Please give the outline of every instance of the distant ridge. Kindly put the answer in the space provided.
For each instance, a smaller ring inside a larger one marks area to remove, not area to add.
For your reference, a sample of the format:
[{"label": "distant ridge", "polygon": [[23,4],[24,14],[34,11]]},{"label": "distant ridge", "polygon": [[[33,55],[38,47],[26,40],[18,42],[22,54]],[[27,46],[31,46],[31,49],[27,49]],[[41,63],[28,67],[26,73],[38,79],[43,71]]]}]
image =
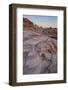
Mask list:
[{"label": "distant ridge", "polygon": [[46,35],[50,36],[49,37],[57,39],[57,28],[47,27],[49,28],[45,27],[47,28],[43,28],[41,25],[41,27],[36,24],[35,24],[27,18],[23,18],[23,29],[25,30],[29,30],[39,33]]}]

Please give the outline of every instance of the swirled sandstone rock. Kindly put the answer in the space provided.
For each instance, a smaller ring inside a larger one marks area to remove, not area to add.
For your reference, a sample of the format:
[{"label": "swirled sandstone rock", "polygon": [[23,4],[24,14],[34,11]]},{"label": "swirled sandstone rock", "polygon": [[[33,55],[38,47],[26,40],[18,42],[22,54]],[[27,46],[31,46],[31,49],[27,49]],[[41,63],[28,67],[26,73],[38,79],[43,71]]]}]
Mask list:
[{"label": "swirled sandstone rock", "polygon": [[51,38],[46,35],[44,35],[34,32],[30,30],[25,30],[24,33],[24,42],[23,47],[24,45],[23,50],[23,74],[36,74],[51,73],[57,73],[57,40]]}]

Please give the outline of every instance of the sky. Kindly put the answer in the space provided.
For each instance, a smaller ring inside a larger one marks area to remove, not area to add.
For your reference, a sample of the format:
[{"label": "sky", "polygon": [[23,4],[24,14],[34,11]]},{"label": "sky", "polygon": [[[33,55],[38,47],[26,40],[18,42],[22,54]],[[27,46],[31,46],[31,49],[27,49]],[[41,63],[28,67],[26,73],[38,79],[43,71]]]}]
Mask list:
[{"label": "sky", "polygon": [[51,27],[56,28],[57,26],[57,16],[46,16],[34,15],[24,15],[24,18],[28,18],[30,20],[35,24],[36,24],[45,28],[46,27]]}]

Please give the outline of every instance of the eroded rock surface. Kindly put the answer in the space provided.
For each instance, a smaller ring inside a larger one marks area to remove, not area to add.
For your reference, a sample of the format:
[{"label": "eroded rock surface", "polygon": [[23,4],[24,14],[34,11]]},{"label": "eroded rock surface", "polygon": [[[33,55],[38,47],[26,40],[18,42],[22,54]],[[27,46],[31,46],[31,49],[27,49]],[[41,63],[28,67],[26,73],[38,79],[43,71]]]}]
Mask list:
[{"label": "eroded rock surface", "polygon": [[54,39],[47,36],[48,35],[44,35],[34,32],[33,32],[29,30],[25,30],[23,36],[24,34],[24,38],[23,42],[24,40],[23,55],[23,74],[36,74],[51,73],[57,73],[57,40]]}]

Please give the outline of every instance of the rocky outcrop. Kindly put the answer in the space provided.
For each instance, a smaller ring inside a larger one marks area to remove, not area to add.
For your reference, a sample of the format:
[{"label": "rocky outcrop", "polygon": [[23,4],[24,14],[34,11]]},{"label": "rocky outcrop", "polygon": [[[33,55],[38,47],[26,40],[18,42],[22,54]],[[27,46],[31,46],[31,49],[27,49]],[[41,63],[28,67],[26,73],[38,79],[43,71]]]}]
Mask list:
[{"label": "rocky outcrop", "polygon": [[41,33],[45,35],[47,35],[52,38],[57,39],[57,28],[53,28],[51,27],[47,28],[43,28],[41,25],[41,27],[36,24],[33,23],[33,22],[26,18],[23,18],[23,29],[25,30],[29,30],[33,31],[37,33]]},{"label": "rocky outcrop", "polygon": [[23,52],[24,50],[23,55],[23,74],[36,74],[51,73],[57,73],[57,40],[56,40],[44,35],[36,33],[37,32],[32,32],[31,30],[27,31],[29,30],[25,30],[24,33],[24,43]]},{"label": "rocky outcrop", "polygon": [[37,25],[33,23],[33,22],[26,18],[23,18],[23,42],[24,40],[23,45],[23,74],[36,74],[51,73],[57,73],[57,28],[50,28],[52,27],[48,28],[43,28],[42,26],[40,27]]},{"label": "rocky outcrop", "polygon": [[49,27],[51,28],[46,28],[43,30],[43,34],[45,34],[52,38],[57,39],[57,28],[53,28]]},{"label": "rocky outcrop", "polygon": [[25,30],[29,30],[33,28],[33,22],[32,22],[28,19],[27,18],[23,18],[23,29]]}]

